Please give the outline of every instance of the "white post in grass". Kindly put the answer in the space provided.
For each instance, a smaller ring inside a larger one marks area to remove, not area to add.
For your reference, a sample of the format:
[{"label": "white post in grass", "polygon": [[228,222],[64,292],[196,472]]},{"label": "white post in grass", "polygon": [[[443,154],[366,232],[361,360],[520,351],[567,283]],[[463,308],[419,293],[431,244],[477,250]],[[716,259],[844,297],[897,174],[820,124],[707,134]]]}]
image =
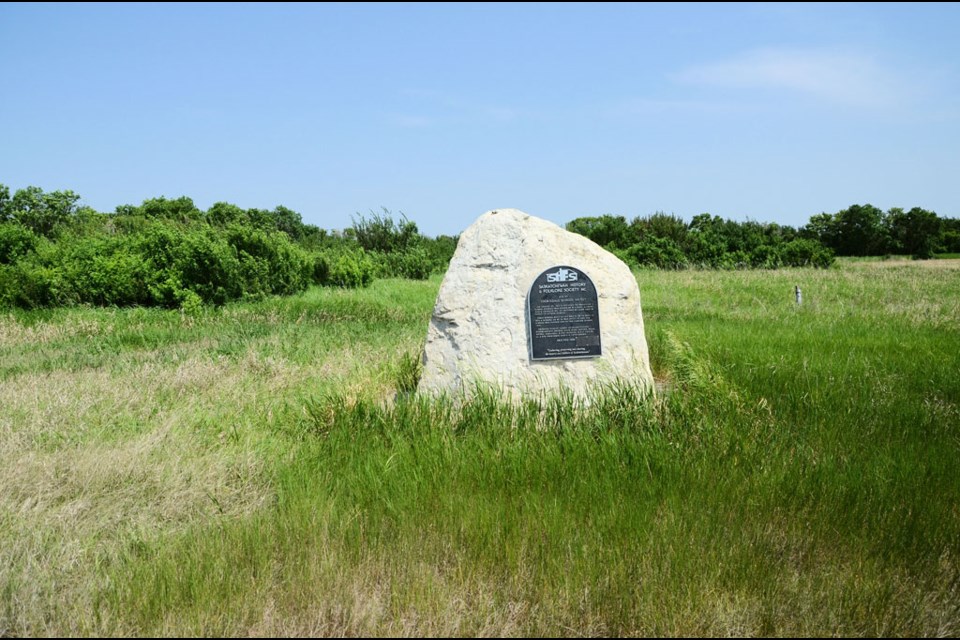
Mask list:
[{"label": "white post in grass", "polygon": [[801,306],[802,302],[802,294],[801,289],[799,285],[796,285],[795,288],[796,304]]}]

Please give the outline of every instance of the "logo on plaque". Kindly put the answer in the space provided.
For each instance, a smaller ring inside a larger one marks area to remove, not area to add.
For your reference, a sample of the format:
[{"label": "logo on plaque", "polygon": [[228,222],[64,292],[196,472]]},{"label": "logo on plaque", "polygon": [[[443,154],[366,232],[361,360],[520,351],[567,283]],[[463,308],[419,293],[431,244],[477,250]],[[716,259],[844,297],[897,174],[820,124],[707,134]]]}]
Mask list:
[{"label": "logo on plaque", "polygon": [[528,328],[531,360],[588,358],[602,356],[597,290],[591,279],[581,270],[568,266],[555,266],[541,273],[532,284],[528,296]]},{"label": "logo on plaque", "polygon": [[570,282],[577,281],[579,276],[577,271],[567,268],[561,267],[556,273],[547,273],[547,282]]}]

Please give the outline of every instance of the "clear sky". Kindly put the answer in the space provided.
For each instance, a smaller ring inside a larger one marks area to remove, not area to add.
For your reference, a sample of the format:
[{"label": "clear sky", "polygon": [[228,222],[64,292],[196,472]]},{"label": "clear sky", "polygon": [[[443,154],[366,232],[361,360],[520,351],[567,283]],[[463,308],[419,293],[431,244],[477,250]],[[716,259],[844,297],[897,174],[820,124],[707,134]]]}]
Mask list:
[{"label": "clear sky", "polygon": [[486,209],[515,207],[562,224],[581,215],[674,213],[688,219],[700,213],[802,226],[813,214],[869,202],[881,208],[921,206],[952,218],[960,215],[960,5],[857,4],[845,5],[328,5],[81,5],[0,4],[0,182],[12,188],[72,189],[102,212],[153,197],[189,195],[203,210],[219,200],[262,209],[284,204],[325,229],[349,226],[352,214],[385,208],[409,215],[427,235],[459,233]]}]

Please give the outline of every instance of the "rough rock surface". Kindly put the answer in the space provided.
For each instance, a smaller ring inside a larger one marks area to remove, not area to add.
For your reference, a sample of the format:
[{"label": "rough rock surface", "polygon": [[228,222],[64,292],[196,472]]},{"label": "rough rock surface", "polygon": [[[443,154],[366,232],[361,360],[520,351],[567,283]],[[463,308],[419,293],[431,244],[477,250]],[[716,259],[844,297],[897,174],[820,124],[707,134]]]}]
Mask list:
[{"label": "rough rock surface", "polygon": [[[462,234],[438,295],[427,334],[419,392],[458,395],[481,385],[492,385],[515,398],[534,397],[564,389],[584,398],[599,383],[618,381],[653,389],[637,281],[624,262],[585,237],[567,231],[550,222],[513,209],[500,209],[485,213]],[[527,295],[535,279],[546,270],[557,265],[570,265],[585,272],[597,288],[603,354],[599,358],[538,361],[531,360],[526,314]]]}]

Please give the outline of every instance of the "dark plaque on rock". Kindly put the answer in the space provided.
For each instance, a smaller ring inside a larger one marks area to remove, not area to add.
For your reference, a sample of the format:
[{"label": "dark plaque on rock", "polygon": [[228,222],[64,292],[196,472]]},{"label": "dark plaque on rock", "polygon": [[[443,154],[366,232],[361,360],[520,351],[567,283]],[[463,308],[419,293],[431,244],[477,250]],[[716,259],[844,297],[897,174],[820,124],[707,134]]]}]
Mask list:
[{"label": "dark plaque on rock", "polygon": [[540,274],[531,287],[528,297],[528,327],[530,339],[531,360],[567,359],[597,357],[602,355],[597,291],[591,279],[581,270],[568,266],[555,266]]}]

